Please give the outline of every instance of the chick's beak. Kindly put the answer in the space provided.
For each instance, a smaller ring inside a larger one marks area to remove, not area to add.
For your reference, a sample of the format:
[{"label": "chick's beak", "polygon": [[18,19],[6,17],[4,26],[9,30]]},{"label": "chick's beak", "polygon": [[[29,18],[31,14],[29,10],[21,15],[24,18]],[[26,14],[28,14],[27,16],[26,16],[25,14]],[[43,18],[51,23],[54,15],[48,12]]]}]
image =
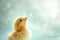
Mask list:
[{"label": "chick's beak", "polygon": [[26,16],[25,20],[29,19],[27,18]]}]

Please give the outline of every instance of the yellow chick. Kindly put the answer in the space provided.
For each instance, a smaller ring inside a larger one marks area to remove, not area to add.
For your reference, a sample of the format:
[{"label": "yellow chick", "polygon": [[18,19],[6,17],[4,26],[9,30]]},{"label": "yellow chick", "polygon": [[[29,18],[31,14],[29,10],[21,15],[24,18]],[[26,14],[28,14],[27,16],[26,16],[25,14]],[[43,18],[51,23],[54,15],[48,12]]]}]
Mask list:
[{"label": "yellow chick", "polygon": [[30,40],[31,38],[31,32],[28,28],[27,26],[26,28],[27,17],[19,17],[15,20],[14,25],[14,31],[13,32],[9,34],[8,39],[9,40]]}]

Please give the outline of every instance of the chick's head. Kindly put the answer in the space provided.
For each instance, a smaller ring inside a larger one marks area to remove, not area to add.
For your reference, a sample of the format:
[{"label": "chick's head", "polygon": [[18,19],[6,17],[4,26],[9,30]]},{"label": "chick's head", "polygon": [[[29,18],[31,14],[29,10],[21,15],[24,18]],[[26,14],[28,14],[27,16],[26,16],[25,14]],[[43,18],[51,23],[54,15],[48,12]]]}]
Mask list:
[{"label": "chick's head", "polygon": [[26,25],[27,17],[18,17],[15,22],[14,26],[15,30],[21,30],[22,26],[24,28]]}]

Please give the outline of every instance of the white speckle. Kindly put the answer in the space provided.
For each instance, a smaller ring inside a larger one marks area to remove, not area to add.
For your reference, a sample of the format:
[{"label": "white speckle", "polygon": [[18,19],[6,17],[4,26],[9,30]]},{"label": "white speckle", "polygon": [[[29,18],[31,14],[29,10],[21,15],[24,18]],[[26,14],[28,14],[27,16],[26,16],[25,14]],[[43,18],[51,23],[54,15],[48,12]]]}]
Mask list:
[{"label": "white speckle", "polygon": [[51,1],[51,3],[49,3],[50,8],[49,9],[49,14],[51,18],[55,18],[57,15],[58,11],[57,2]]},{"label": "white speckle", "polygon": [[60,25],[60,19],[58,19],[54,22],[56,22],[56,24]]},{"label": "white speckle", "polygon": [[32,14],[29,15],[32,16]]},{"label": "white speckle", "polygon": [[15,8],[22,8],[22,6],[23,5],[19,4],[14,5],[17,7]]},{"label": "white speckle", "polygon": [[38,3],[34,3],[36,4],[33,4],[33,8],[37,10],[40,10],[40,5]]},{"label": "white speckle", "polygon": [[42,7],[47,10],[48,10],[49,14],[48,12],[50,18],[56,18],[58,11],[59,10],[57,5],[57,1],[53,0],[47,0],[43,3]]},{"label": "white speckle", "polygon": [[6,6],[8,8],[12,7],[11,6],[11,3],[7,3]]}]

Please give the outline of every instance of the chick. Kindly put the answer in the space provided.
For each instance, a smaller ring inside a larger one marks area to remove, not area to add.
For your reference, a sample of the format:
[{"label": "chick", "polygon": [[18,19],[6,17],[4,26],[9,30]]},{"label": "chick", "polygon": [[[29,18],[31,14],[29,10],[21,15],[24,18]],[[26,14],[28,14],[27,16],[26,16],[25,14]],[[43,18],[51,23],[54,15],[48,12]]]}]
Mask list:
[{"label": "chick", "polygon": [[18,17],[14,23],[14,31],[13,32],[9,34],[8,39],[9,40],[30,40],[31,38],[31,32],[26,25],[27,23],[26,24],[27,20],[27,17]]}]

